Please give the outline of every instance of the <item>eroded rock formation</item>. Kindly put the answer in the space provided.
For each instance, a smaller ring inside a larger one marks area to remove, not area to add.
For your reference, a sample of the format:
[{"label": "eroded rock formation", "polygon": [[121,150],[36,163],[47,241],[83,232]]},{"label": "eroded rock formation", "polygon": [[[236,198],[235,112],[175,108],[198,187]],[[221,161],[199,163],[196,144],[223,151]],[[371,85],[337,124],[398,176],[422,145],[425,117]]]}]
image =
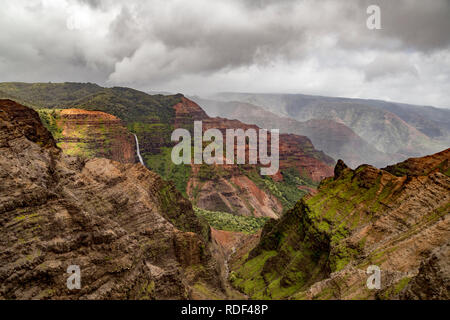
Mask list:
[{"label": "eroded rock formation", "polygon": [[136,163],[136,150],[135,141],[132,135],[123,124],[121,120],[114,116],[100,111],[91,111],[79,109],[63,109],[58,114],[57,125],[61,132],[57,139],[58,144],[67,154],[88,157],[99,157],[106,158],[125,163]]},{"label": "eroded rock formation", "polygon": [[[188,183],[187,191],[190,198],[197,206],[207,210],[231,212],[241,215],[252,216],[263,216],[276,218],[283,212],[283,204],[277,195],[282,193],[276,190],[271,190],[262,183],[256,183],[250,173],[256,173],[253,177],[260,175],[256,165],[225,165],[211,166],[206,170],[205,165],[192,165],[192,173]],[[308,137],[291,134],[280,134],[279,154],[280,166],[280,171],[270,178],[274,183],[284,180],[282,173],[285,170],[294,170],[295,174],[316,183],[322,179],[332,175],[332,170],[330,166],[335,161],[322,152],[316,150]],[[255,130],[259,133],[259,127],[255,125],[249,125],[237,120],[233,120],[217,117],[210,117],[195,102],[183,97],[180,103],[174,106],[175,110],[175,127],[187,128],[192,130],[194,121],[202,121],[202,132],[212,128],[221,130],[224,140],[224,147],[226,144],[226,129]],[[246,158],[248,164],[248,155],[249,145],[246,144]],[[302,184],[300,179],[297,188]],[[269,147],[271,140],[269,135]],[[296,184],[291,181],[289,183]]]},{"label": "eroded rock formation", "polygon": [[[66,155],[57,147],[51,135],[42,125],[35,111],[8,100],[0,100],[0,246],[0,298],[12,299],[175,299],[224,297],[216,261],[212,257],[209,227],[197,218],[189,201],[183,199],[171,184],[163,181],[160,177],[139,164],[124,164],[107,159],[95,159],[86,160]],[[69,276],[66,272],[69,265],[79,265],[81,272],[81,289],[69,290],[65,284]]]},{"label": "eroded rock formation", "polygon": [[[307,196],[300,200],[294,209],[287,212],[280,220],[267,223],[262,232],[261,241],[248,256],[235,257],[233,264],[233,282],[236,287],[255,298],[332,299],[395,299],[399,298],[426,299],[445,299],[448,295],[449,284],[450,204],[450,148],[439,153],[422,158],[410,159],[382,170],[364,164],[353,171],[340,160],[335,169],[335,176],[321,181],[317,194]],[[379,266],[381,273],[381,290],[371,290],[365,285],[368,277],[366,272],[369,265]]]}]

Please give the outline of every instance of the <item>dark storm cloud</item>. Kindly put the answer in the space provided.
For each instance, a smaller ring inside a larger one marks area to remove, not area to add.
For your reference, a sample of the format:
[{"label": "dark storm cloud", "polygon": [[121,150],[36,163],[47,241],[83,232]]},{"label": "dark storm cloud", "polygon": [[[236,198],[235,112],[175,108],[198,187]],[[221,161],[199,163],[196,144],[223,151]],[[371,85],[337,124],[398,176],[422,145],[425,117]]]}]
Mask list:
[{"label": "dark storm cloud", "polygon": [[[356,95],[376,95],[385,94],[387,98],[401,96],[415,97],[411,94],[390,92],[393,83],[402,88],[417,87],[421,99],[428,99],[424,92],[431,90],[429,103],[450,105],[447,82],[450,72],[450,36],[450,1],[440,0],[429,1],[413,0],[300,1],[292,0],[154,0],[150,1],[76,0],[11,1],[4,3],[0,16],[0,28],[8,31],[0,33],[0,80],[45,81],[95,81],[101,84],[121,85],[177,91],[253,90],[258,91],[306,91],[323,94]],[[366,7],[371,4],[378,4],[381,8],[382,31],[366,29]]]},{"label": "dark storm cloud", "polygon": [[[367,17],[365,9],[370,5],[375,4],[379,6],[381,10],[382,29],[375,33],[370,30],[362,28],[355,33],[348,30],[348,36],[343,35],[341,39],[342,43],[350,43],[357,47],[366,44],[370,44],[371,46],[392,47],[392,41],[398,41],[395,45],[398,48],[428,52],[439,49],[450,47],[450,1],[446,0],[421,1],[409,0],[361,0],[353,3],[348,2],[345,12],[347,21],[362,23]],[[350,27],[356,27],[350,23]]]},{"label": "dark storm cloud", "polygon": [[[395,4],[391,1],[341,1],[263,1],[229,2],[233,5],[218,5],[210,4],[204,6],[204,10],[195,7],[195,3],[183,5],[177,4],[169,14],[163,9],[160,17],[158,7],[137,6],[138,13],[134,16],[128,15],[127,26],[138,21],[142,28],[142,41],[157,41],[169,51],[178,50],[181,57],[173,56],[161,63],[178,67],[183,62],[187,71],[204,72],[245,65],[266,63],[276,58],[280,58],[288,61],[301,59],[311,46],[320,45],[320,40],[328,36],[333,37],[342,47],[354,50],[363,49],[431,51],[449,47],[450,14],[450,6],[448,1],[439,1],[428,2],[403,0]],[[378,3],[382,11],[382,30],[375,32],[366,28],[366,8],[371,3]],[[201,63],[189,59],[186,49],[192,49]],[[113,33],[125,31],[116,28]],[[136,30],[132,30],[131,37],[136,34]]]},{"label": "dark storm cloud", "polygon": [[385,12],[384,17],[384,28],[386,35],[395,38],[400,39],[405,47],[428,51],[443,48],[448,48],[450,45],[450,0],[419,1],[401,0],[398,4],[394,4],[393,1],[382,1],[381,6],[382,12]]}]

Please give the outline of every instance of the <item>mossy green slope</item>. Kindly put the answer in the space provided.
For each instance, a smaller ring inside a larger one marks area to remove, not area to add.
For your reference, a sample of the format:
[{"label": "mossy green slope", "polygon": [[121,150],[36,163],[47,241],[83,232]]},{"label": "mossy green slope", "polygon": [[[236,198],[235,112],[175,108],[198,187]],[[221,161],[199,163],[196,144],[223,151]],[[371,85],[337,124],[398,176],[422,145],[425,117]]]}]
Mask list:
[{"label": "mossy green slope", "polygon": [[217,230],[221,230],[237,232],[242,232],[247,234],[251,234],[256,232],[260,230],[264,224],[268,219],[264,217],[256,218],[258,217],[250,217],[240,216],[224,212],[218,212],[205,210],[200,208],[194,207],[194,212],[200,217],[204,218],[209,224],[209,225]]},{"label": "mossy green slope", "polygon": [[[374,237],[379,235],[378,227],[373,227],[377,220],[385,216],[385,212],[403,201],[402,194],[409,184],[417,181],[408,176],[398,177],[387,172],[365,165],[361,166],[354,170],[347,168],[340,160],[335,170],[335,176],[322,181],[317,194],[304,197],[278,221],[271,220],[264,227],[259,245],[231,267],[233,271],[230,280],[235,287],[255,299],[271,299],[306,298],[304,292],[313,284],[327,278],[333,273],[341,271],[351,264],[362,268],[374,263],[383,264],[389,255],[396,249],[395,245],[443,218],[449,211],[448,194],[437,202],[434,208],[426,209],[420,219],[412,218],[413,223],[402,221],[403,217],[393,218],[398,220],[399,227],[392,226],[393,230],[385,235],[393,238],[377,250],[370,251],[375,247]],[[439,166],[435,171],[439,178],[448,183],[448,178],[441,174],[448,170],[448,164]],[[405,224],[410,226],[394,236],[398,229]],[[439,162],[447,161],[449,149],[445,155],[441,156]],[[440,182],[435,184],[441,189],[445,189],[445,185]],[[417,184],[423,183],[425,177],[421,177]],[[373,228],[369,232],[364,228]],[[409,201],[424,201],[414,199]]]}]

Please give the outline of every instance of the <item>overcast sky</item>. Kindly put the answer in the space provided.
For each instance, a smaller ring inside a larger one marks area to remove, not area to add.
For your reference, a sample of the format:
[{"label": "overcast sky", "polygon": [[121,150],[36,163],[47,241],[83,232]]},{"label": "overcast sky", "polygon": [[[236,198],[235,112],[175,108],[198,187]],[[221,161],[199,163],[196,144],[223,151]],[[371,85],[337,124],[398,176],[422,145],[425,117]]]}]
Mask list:
[{"label": "overcast sky", "polygon": [[[450,108],[450,0],[341,1],[261,0],[160,0],[149,1],[75,0],[5,0],[1,2],[0,19],[0,81],[49,82],[75,81],[80,82],[94,82],[107,86],[128,86],[143,90],[179,92],[187,94],[205,94],[221,91],[297,93],[380,99]],[[371,3],[381,6],[381,30],[369,30],[366,26],[367,8]]]}]

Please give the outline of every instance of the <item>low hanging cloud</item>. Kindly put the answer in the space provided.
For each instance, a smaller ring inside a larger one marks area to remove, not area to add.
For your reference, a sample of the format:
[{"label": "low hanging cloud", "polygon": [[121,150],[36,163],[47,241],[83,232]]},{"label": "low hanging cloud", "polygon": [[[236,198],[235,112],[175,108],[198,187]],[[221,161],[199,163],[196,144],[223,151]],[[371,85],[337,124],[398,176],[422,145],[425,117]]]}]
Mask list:
[{"label": "low hanging cloud", "polygon": [[364,68],[365,78],[369,81],[373,81],[387,77],[392,77],[404,75],[409,75],[419,77],[418,71],[416,67],[408,60],[408,57],[400,54],[391,54],[387,55],[382,55],[378,56],[370,63]]},{"label": "low hanging cloud", "polygon": [[[450,107],[450,21],[450,2],[445,0],[424,1],[416,0],[382,1],[282,0],[190,0],[115,1],[111,0],[20,0],[12,1],[6,0],[0,13],[0,29],[7,31],[0,34],[0,81],[88,81],[106,85],[126,85],[141,89],[204,94],[221,91],[287,92],[398,100],[404,102]],[[382,30],[370,30],[366,28],[367,8],[371,4],[377,4],[381,7]]]}]

